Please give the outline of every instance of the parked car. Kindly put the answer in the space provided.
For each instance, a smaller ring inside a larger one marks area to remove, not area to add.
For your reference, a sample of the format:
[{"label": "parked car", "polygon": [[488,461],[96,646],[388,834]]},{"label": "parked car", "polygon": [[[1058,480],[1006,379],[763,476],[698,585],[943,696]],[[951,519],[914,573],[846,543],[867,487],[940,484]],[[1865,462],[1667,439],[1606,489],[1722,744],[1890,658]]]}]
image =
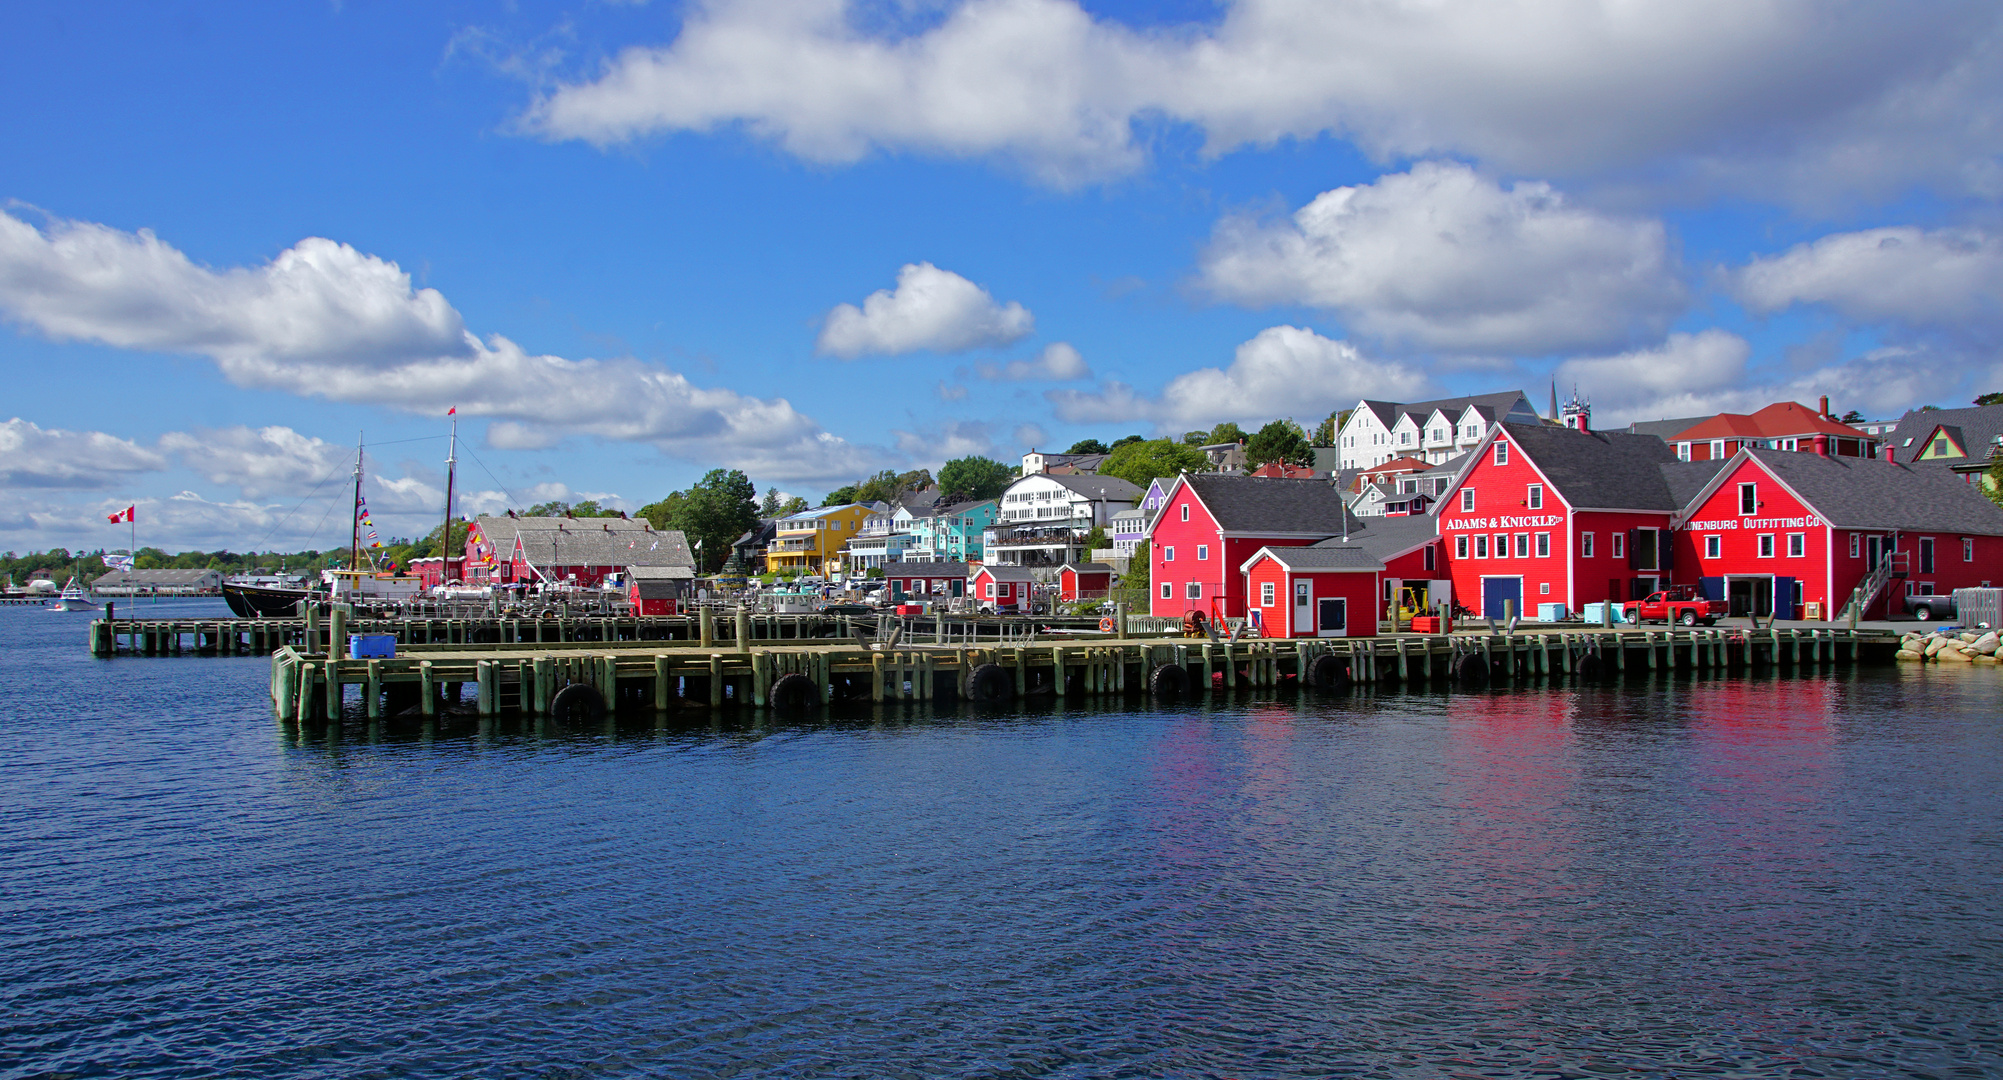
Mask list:
[{"label": "parked car", "polygon": [[1702,625],[1711,626],[1729,612],[1729,605],[1723,600],[1707,600],[1698,595],[1693,587],[1684,586],[1656,592],[1640,601],[1630,601],[1623,605],[1624,619],[1630,623],[1658,620],[1666,624],[1673,622],[1686,626]]},{"label": "parked car", "polygon": [[1929,621],[1937,617],[1953,618],[1958,614],[1953,594],[1909,594],[1904,596],[1904,611],[1918,621]]}]

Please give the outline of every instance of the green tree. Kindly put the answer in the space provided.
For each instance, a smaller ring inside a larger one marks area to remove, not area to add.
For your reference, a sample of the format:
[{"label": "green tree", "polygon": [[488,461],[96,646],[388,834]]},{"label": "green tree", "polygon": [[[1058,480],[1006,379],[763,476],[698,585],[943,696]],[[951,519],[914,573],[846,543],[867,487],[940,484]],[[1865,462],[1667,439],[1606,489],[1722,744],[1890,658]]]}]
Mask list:
[{"label": "green tree", "polygon": [[986,500],[999,497],[1012,480],[1008,467],[997,461],[979,456],[969,456],[949,461],[942,467],[938,476],[939,487],[947,498],[955,501]]},{"label": "green tree", "polygon": [[1100,454],[1107,453],[1109,449],[1104,443],[1096,439],[1089,438],[1076,441],[1066,453],[1071,454]]},{"label": "green tree", "polygon": [[1150,553],[1150,543],[1141,539],[1136,545],[1130,559],[1127,571],[1121,576],[1119,584],[1114,591],[1114,599],[1126,602],[1132,612],[1147,614],[1150,609],[1152,599]]},{"label": "green tree", "polygon": [[759,508],[760,517],[775,517],[780,515],[782,503],[776,488],[768,487]]},{"label": "green tree", "polygon": [[2003,506],[2003,455],[1995,458],[1987,471],[1986,480],[1983,486],[1984,492],[1989,498],[2000,506]]},{"label": "green tree", "polygon": [[829,507],[846,505],[857,502],[858,485],[851,484],[831,491],[825,496],[821,504],[822,507]]},{"label": "green tree", "polygon": [[1844,414],[1841,418],[1841,422],[1845,424],[1857,424],[1862,422],[1866,419],[1861,412],[1853,409]]},{"label": "green tree", "polygon": [[1131,434],[1118,440],[1111,444],[1111,448],[1115,448],[1132,443],[1146,441],[1143,435],[1136,434]]},{"label": "green tree", "polygon": [[1082,544],[1088,557],[1092,551],[1109,546],[1104,526],[1094,525],[1087,533]]},{"label": "green tree", "polygon": [[680,527],[694,548],[699,542],[698,569],[707,573],[720,566],[730,553],[730,544],[755,525],[758,517],[757,491],[754,484],[739,470],[713,469],[689,489],[679,515]]},{"label": "green tree", "polygon": [[663,499],[640,508],[637,515],[659,529],[671,529],[680,528],[681,517],[688,500],[688,492],[677,491],[671,493]]},{"label": "green tree", "polygon": [[571,511],[572,507],[570,503],[559,500],[552,500],[546,502],[533,505],[525,512],[525,516],[535,517],[550,516],[562,516]]},{"label": "green tree", "polygon": [[1332,447],[1337,445],[1340,430],[1347,420],[1352,410],[1339,410],[1332,413],[1316,427],[1312,440],[1312,446]]},{"label": "green tree", "polygon": [[1125,444],[1112,452],[1100,468],[1100,474],[1124,479],[1144,489],[1155,478],[1176,476],[1182,472],[1200,469],[1207,462],[1203,454],[1193,447],[1164,438],[1156,440]]},{"label": "green tree", "polygon": [[1305,433],[1299,424],[1290,419],[1271,420],[1245,442],[1248,466],[1255,467],[1273,462],[1288,464],[1311,464],[1313,455]]},{"label": "green tree", "polygon": [[805,511],[811,508],[807,500],[800,496],[793,496],[778,508],[778,516],[787,516]]},{"label": "green tree", "polygon": [[2003,391],[1982,394],[1973,400],[1976,406],[1986,406],[2003,404]]},{"label": "green tree", "polygon": [[1209,432],[1198,430],[1185,432],[1181,439],[1183,444],[1192,447],[1200,447],[1206,443]]},{"label": "green tree", "polygon": [[1245,432],[1234,422],[1227,421],[1216,425],[1206,437],[1206,445],[1211,445],[1244,441],[1247,437]]},{"label": "green tree", "polygon": [[878,502],[893,503],[906,494],[924,489],[932,484],[932,477],[928,470],[919,469],[899,474],[893,470],[883,470],[856,486],[853,502]]}]

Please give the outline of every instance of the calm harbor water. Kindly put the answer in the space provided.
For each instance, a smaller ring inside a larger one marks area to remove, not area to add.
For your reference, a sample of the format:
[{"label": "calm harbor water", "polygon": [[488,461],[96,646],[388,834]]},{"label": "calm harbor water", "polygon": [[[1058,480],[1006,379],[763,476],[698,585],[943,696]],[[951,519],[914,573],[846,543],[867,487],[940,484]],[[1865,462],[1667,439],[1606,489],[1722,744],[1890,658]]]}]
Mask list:
[{"label": "calm harbor water", "polygon": [[81,616],[0,608],[0,1077],[607,1077],[1984,1076],[2003,1072],[2003,671],[1905,668],[1799,677],[1637,679],[1605,687],[1255,698],[1177,708],[868,709],[803,723],[642,719],[588,729],[350,724],[301,736],[268,718],[264,659],[88,659]]}]

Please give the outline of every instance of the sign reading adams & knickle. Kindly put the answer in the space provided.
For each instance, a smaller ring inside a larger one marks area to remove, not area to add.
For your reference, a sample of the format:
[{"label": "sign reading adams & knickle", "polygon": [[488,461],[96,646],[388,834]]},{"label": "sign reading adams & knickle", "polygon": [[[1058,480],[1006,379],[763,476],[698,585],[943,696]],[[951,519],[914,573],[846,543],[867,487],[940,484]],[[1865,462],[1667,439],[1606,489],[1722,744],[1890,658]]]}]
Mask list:
[{"label": "sign reading adams & knickle", "polygon": [[1443,528],[1450,530],[1469,530],[1478,531],[1498,529],[1555,527],[1564,521],[1563,515],[1534,515],[1529,516],[1471,517],[1448,518],[1443,521]]}]

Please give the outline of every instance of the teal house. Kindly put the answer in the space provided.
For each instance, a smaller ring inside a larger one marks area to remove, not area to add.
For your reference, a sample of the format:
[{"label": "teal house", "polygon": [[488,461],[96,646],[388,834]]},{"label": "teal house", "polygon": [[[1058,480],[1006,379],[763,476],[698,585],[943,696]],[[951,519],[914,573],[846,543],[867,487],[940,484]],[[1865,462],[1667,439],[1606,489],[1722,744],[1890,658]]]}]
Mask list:
[{"label": "teal house", "polygon": [[953,504],[913,518],[909,526],[913,541],[903,557],[906,561],[984,561],[984,530],[996,522],[998,507],[997,500]]}]

